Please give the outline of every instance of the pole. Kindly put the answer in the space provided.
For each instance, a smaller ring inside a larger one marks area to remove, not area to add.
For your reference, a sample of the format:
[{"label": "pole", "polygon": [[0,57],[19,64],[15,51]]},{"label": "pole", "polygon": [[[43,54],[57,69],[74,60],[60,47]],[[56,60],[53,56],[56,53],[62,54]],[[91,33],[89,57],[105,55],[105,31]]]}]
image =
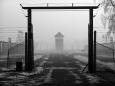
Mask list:
[{"label": "pole", "polygon": [[113,61],[114,59],[114,42],[113,44]]},{"label": "pole", "polygon": [[113,48],[112,52],[113,50],[113,62],[114,60],[114,46],[113,37],[111,37],[111,43]]},{"label": "pole", "polygon": [[88,38],[89,43],[88,41],[89,45],[89,52],[88,65],[88,71],[91,73],[95,72],[94,71],[93,66],[94,68],[93,63],[93,58],[94,60],[93,55],[93,9],[89,9],[89,29],[88,33],[89,35],[88,36],[89,40]]},{"label": "pole", "polygon": [[9,49],[8,47],[7,59],[7,68],[9,68]]},{"label": "pole", "polygon": [[33,32],[33,24],[31,22],[31,27],[32,39],[32,50],[31,48],[32,52],[32,66],[34,69],[34,45]]},{"label": "pole", "polygon": [[88,23],[88,70],[90,73],[90,25]]},{"label": "pole", "polygon": [[28,69],[28,36],[26,35],[28,35],[26,31],[25,36],[25,71],[29,70]]},{"label": "pole", "polygon": [[33,32],[32,27],[31,14],[31,9],[28,9],[28,71],[32,71],[33,69],[33,65],[34,67],[33,62],[34,64],[33,57],[33,41],[32,43],[33,39]]},{"label": "pole", "polygon": [[9,52],[11,45],[11,38],[8,38],[8,48],[7,59],[7,68],[9,68]]},{"label": "pole", "polygon": [[113,63],[115,59],[114,58],[114,43],[113,46]]},{"label": "pole", "polygon": [[95,74],[96,70],[96,31],[94,31],[94,60],[93,64],[94,62],[94,68],[93,66],[94,72]]}]

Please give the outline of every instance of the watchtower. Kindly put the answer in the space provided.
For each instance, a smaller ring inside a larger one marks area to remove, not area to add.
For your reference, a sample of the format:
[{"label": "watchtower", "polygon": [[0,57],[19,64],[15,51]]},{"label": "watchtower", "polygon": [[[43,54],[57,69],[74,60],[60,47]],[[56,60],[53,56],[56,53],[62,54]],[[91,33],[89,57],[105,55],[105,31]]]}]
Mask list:
[{"label": "watchtower", "polygon": [[64,37],[62,33],[60,32],[58,32],[55,36],[55,46],[56,50],[63,50],[63,37]]}]

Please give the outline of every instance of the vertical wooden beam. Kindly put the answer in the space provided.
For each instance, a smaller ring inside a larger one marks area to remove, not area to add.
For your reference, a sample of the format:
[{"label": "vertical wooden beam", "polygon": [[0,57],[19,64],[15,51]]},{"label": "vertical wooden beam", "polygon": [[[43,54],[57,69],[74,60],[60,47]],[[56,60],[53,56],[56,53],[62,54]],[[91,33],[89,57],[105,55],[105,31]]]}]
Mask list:
[{"label": "vertical wooden beam", "polygon": [[3,47],[3,42],[1,40],[0,45],[0,55],[2,55]]},{"label": "vertical wooden beam", "polygon": [[26,31],[25,36],[25,71],[29,70],[28,69],[28,36]]},{"label": "vertical wooden beam", "polygon": [[7,68],[9,68],[9,49],[8,47],[7,59]]},{"label": "vertical wooden beam", "polygon": [[88,38],[89,42],[89,52],[88,65],[88,69],[90,73],[93,73],[94,72],[93,65],[93,9],[89,9],[89,40]]},{"label": "vertical wooden beam", "polygon": [[88,71],[90,71],[90,52],[91,54],[90,49],[90,25],[88,23]]},{"label": "vertical wooden beam", "polygon": [[32,26],[32,22],[31,18],[32,20],[31,15],[31,9],[28,9],[28,71],[32,71],[33,69],[33,62],[34,64],[33,59],[33,53],[32,49],[33,51],[33,45],[32,43],[33,39],[33,35]]},{"label": "vertical wooden beam", "polygon": [[91,74],[91,67],[92,69],[91,64],[92,66],[91,60],[92,56],[91,58],[91,33],[90,24],[88,24],[88,70]]},{"label": "vertical wooden beam", "polygon": [[10,55],[9,57],[10,53],[11,43],[11,38],[8,38],[8,47],[7,60],[7,68],[11,67],[10,66],[10,59],[9,61]]},{"label": "vertical wooden beam", "polygon": [[94,31],[94,60],[93,64],[94,62],[94,68],[93,66],[94,70],[94,74],[96,71],[96,31]]},{"label": "vertical wooden beam", "polygon": [[31,28],[32,40],[31,38],[32,46],[31,48],[32,52],[32,66],[34,69],[34,45],[33,32],[33,24],[31,22]]}]

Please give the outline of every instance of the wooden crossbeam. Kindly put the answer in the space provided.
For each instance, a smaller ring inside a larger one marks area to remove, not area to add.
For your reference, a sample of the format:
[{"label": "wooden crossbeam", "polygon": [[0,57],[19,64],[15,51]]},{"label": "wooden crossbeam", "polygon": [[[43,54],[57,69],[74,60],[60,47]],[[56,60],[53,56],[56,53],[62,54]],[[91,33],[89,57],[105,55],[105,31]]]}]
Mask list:
[{"label": "wooden crossbeam", "polygon": [[25,7],[20,4],[23,9],[97,9],[98,8],[100,4],[97,6],[56,6],[58,7],[54,6],[46,6],[40,7],[42,6],[38,7],[40,6],[33,7],[35,6],[25,6]]}]

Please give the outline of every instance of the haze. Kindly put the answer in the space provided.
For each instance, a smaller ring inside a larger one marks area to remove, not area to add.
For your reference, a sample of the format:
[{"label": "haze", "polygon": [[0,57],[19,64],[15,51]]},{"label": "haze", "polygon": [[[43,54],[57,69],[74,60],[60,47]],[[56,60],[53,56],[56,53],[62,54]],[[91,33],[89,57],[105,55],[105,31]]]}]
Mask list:
[{"label": "haze", "polygon": [[[48,49],[54,49],[55,45],[54,35],[58,32],[61,32],[64,36],[64,43],[65,49],[82,49],[87,44],[88,36],[88,30],[89,16],[89,12],[87,11],[45,11],[33,10],[32,18],[33,18],[32,20],[34,28],[34,41],[35,45],[37,48]],[[0,28],[1,29],[0,32],[1,32],[0,39],[2,40],[6,40],[7,42],[7,38],[10,37],[11,37],[13,42],[14,41],[16,40],[16,32],[17,30],[21,30],[26,31],[27,29],[27,20],[25,16],[26,15],[26,11],[22,10],[19,4],[19,2],[20,1],[20,3],[31,3],[36,4],[40,2],[43,3],[48,3],[46,2],[53,3],[78,3],[76,2],[83,3],[93,3],[93,0],[5,0],[0,0],[0,27],[10,27],[8,28]],[[99,25],[101,26],[99,16],[97,15],[94,22],[94,26]],[[16,28],[11,28],[13,27],[18,27]],[[24,27],[22,28],[17,28],[19,27]],[[96,21],[96,25],[95,23]],[[3,32],[5,33],[2,33]]]}]

